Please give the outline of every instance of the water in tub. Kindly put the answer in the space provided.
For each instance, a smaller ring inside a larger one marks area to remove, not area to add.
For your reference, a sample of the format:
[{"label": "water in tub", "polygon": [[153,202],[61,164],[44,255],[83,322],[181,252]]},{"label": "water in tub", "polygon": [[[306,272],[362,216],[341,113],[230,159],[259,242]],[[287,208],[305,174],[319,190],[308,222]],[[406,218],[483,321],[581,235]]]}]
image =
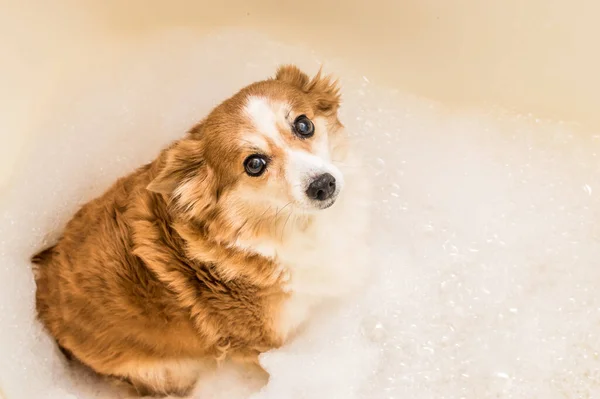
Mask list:
[{"label": "water in tub", "polygon": [[[325,69],[342,77],[344,101],[341,116],[354,143],[362,149],[374,187],[371,275],[367,290],[343,308],[316,321],[293,344],[263,356],[262,361],[272,378],[262,389],[247,372],[229,367],[203,381],[195,394],[197,398],[243,398],[266,399],[299,398],[357,399],[426,398],[600,398],[600,300],[596,290],[600,282],[600,134],[584,134],[567,125],[498,111],[450,113],[440,105],[370,83],[370,78],[333,61]],[[2,194],[0,220],[0,382],[3,399],[40,398],[102,398],[113,395],[91,375],[68,369],[50,339],[34,320],[34,285],[27,257],[44,243],[53,240],[78,206],[102,192],[115,179],[154,157],[162,146],[176,138],[217,103],[246,84],[270,75],[280,62],[294,62],[313,73],[323,59],[307,49],[285,46],[246,32],[223,33],[200,39],[182,31],[155,38],[153,43],[129,54],[115,73],[98,79],[91,87],[54,112],[39,126],[45,132],[28,144],[26,160],[21,162]]]}]

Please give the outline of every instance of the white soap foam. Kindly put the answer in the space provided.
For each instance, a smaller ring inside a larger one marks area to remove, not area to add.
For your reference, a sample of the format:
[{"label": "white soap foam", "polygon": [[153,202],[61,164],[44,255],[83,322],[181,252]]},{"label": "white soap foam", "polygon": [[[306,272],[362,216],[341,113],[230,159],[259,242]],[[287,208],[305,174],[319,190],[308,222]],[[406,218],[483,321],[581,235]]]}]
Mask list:
[{"label": "white soap foam", "polygon": [[[575,133],[569,126],[540,122],[530,117],[495,113],[451,114],[439,106],[376,85],[337,62],[326,64],[326,70],[341,75],[344,91],[342,118],[351,136],[364,151],[375,188],[374,221],[371,234],[374,256],[371,263],[373,279],[364,294],[335,310],[323,309],[306,331],[286,347],[261,357],[272,377],[264,388],[246,371],[229,367],[201,382],[196,398],[236,399],[329,398],[359,399],[424,398],[569,398],[600,397],[600,231],[600,135]],[[53,240],[78,206],[102,192],[115,179],[154,157],[162,146],[178,137],[213,106],[247,83],[272,75],[278,63],[293,62],[314,73],[321,59],[307,49],[283,46],[251,32],[228,32],[202,39],[181,31],[158,38],[130,55],[119,72],[98,78],[95,87],[40,124],[39,137],[3,196],[0,226],[0,391],[8,399],[116,397],[100,382],[86,374],[68,370],[49,339],[34,320],[34,286],[28,257]]]}]

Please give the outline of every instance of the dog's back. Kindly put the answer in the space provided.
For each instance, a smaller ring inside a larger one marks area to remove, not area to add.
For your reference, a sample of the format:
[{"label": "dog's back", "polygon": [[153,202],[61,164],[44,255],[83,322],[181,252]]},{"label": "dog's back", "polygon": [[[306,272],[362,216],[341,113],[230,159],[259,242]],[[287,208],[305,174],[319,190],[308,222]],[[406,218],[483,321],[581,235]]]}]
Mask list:
[{"label": "dog's back", "polygon": [[[154,367],[148,359],[162,357],[168,361],[174,353],[182,352],[181,346],[186,345],[185,352],[200,354],[202,350],[187,316],[178,304],[174,296],[132,252],[132,240],[131,211],[137,207],[135,201],[147,200],[152,212],[161,212],[161,203],[151,203],[151,195],[142,195],[137,191],[145,189],[147,167],[119,181],[102,196],[85,205],[68,224],[63,235],[55,245],[43,250],[32,257],[37,288],[36,303],[38,318],[55,338],[62,352],[70,359],[74,354],[76,359],[101,374],[115,376],[130,381],[140,393],[174,393],[185,394],[192,387],[196,377],[193,371],[197,368],[172,359],[170,366]],[[184,376],[184,380],[169,378],[168,373]],[[148,386],[153,379],[161,383]]]}]

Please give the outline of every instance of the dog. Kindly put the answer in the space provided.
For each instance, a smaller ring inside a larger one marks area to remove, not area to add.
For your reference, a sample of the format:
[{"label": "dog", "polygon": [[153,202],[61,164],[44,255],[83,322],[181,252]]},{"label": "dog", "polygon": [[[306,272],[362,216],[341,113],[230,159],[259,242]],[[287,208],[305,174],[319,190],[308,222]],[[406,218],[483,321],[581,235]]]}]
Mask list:
[{"label": "dog", "polygon": [[33,256],[37,317],[65,354],[103,376],[126,382],[136,394],[158,396],[190,396],[200,375],[202,361],[228,359],[259,365],[259,354],[282,346],[294,336],[319,306],[355,292],[367,276],[365,244],[368,215],[366,178],[338,116],[340,93],[338,82],[320,72],[312,78],[291,64],[279,67],[275,77],[251,84],[220,104],[182,138],[163,150],[155,160],[116,182],[106,193],[84,205],[69,222],[57,243]]}]

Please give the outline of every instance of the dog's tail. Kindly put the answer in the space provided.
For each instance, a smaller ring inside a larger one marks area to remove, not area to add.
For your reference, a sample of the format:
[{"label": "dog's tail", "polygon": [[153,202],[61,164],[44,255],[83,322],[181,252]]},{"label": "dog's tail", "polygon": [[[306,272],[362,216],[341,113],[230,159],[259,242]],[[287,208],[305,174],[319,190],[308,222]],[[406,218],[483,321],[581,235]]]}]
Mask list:
[{"label": "dog's tail", "polygon": [[53,245],[37,253],[31,257],[31,261],[33,264],[38,266],[46,264],[51,260],[55,253],[55,246],[57,245]]}]

